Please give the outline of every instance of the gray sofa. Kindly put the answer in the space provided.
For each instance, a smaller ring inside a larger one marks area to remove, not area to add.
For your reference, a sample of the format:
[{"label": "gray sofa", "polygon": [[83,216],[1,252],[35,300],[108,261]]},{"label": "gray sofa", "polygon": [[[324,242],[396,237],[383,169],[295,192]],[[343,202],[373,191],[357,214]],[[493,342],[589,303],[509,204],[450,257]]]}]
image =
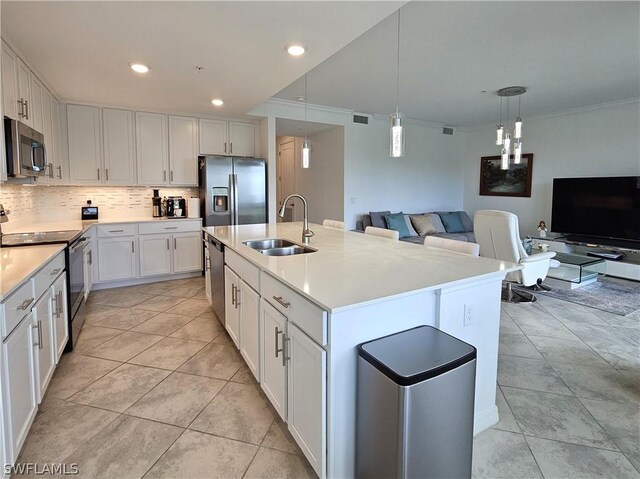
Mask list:
[{"label": "gray sofa", "polygon": [[[453,212],[436,212],[404,214],[410,235],[408,236],[401,236],[400,240],[417,244],[423,244],[426,236],[432,236],[445,238],[462,241],[475,242],[475,236],[473,232],[473,224],[471,219],[467,213],[463,211],[457,211]],[[365,214],[356,222],[356,231],[364,231],[367,226],[374,226],[387,228],[391,229],[387,223],[385,213],[390,214],[389,212],[370,212],[369,214]],[[428,231],[417,229],[418,221],[425,216],[429,216],[431,221],[431,226],[427,228]],[[449,219],[453,216],[459,217],[460,222],[444,221],[443,220]],[[424,234],[419,234],[420,230]]]}]

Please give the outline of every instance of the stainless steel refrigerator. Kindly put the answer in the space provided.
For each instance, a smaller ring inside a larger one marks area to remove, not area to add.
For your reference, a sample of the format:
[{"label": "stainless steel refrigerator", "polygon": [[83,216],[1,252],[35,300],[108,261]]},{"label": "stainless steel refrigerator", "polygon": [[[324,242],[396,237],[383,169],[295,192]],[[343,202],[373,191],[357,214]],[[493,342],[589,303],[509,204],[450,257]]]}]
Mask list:
[{"label": "stainless steel refrigerator", "polygon": [[199,161],[199,180],[201,211],[204,226],[237,225],[263,223],[267,223],[266,161],[258,158],[214,156],[200,156]]}]

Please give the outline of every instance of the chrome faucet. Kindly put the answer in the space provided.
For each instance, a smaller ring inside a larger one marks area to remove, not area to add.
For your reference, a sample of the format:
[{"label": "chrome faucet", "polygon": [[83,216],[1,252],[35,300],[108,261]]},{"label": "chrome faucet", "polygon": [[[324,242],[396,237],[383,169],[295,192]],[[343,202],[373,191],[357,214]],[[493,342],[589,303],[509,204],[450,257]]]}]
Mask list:
[{"label": "chrome faucet", "polygon": [[291,194],[285,199],[281,208],[279,212],[279,217],[283,218],[285,214],[285,210],[287,203],[291,198],[296,197],[302,200],[304,207],[303,232],[302,233],[302,242],[305,244],[309,244],[311,236],[314,236],[314,232],[309,229],[308,222],[308,207],[306,199],[302,195],[298,194]]}]

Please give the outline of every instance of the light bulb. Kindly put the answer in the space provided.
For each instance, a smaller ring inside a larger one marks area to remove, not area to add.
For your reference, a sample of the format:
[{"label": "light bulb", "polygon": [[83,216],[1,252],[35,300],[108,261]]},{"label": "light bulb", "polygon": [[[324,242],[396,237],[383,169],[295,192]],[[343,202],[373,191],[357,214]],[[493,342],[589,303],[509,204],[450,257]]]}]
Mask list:
[{"label": "light bulb", "polygon": [[394,158],[399,158],[404,156],[404,142],[403,121],[404,115],[401,113],[395,113],[390,116],[391,121],[390,138],[390,156]]},{"label": "light bulb", "polygon": [[505,147],[503,147],[501,157],[501,169],[504,170],[508,170],[509,168],[509,154],[508,149],[507,151]]},{"label": "light bulb", "polygon": [[310,158],[310,151],[311,145],[309,141],[305,138],[303,142],[302,155],[302,167],[306,169],[309,168]]},{"label": "light bulb", "polygon": [[504,141],[504,129],[503,125],[497,125],[496,134],[496,145],[500,146],[503,145]]},{"label": "light bulb", "polygon": [[287,47],[287,51],[290,55],[295,57],[300,56],[301,56],[306,52],[306,48],[304,46],[300,45],[291,45]]},{"label": "light bulb", "polygon": [[522,121],[520,117],[519,116],[516,120],[514,130],[514,138],[519,140],[522,136]]},{"label": "light bulb", "polygon": [[521,163],[522,151],[522,143],[520,139],[517,139],[514,144],[514,164],[519,164]]},{"label": "light bulb", "polygon": [[146,65],[138,63],[133,63],[129,65],[131,69],[138,73],[146,73],[151,69]]}]

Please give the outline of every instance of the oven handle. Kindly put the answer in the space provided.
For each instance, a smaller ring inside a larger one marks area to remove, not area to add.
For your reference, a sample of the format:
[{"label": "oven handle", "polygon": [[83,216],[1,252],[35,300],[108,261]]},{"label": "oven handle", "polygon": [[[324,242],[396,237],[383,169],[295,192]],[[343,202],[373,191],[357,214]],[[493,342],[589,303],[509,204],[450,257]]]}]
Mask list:
[{"label": "oven handle", "polygon": [[85,242],[87,241],[87,238],[83,236],[83,237],[80,238],[71,245],[69,246],[70,252],[74,252],[75,250],[76,249]]}]

